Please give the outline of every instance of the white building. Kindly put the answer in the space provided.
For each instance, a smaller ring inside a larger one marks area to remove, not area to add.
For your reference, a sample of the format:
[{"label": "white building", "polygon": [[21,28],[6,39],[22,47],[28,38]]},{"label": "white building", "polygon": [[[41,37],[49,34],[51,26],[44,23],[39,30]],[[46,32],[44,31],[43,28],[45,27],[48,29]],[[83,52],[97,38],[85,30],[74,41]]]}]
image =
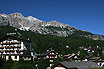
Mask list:
[{"label": "white building", "polygon": [[26,40],[19,38],[9,35],[6,36],[0,39],[0,57],[6,60],[7,60],[11,59],[15,61],[19,61],[21,57],[22,58],[25,60],[33,60],[34,55],[32,50],[31,47],[32,47],[31,42],[30,40]]}]

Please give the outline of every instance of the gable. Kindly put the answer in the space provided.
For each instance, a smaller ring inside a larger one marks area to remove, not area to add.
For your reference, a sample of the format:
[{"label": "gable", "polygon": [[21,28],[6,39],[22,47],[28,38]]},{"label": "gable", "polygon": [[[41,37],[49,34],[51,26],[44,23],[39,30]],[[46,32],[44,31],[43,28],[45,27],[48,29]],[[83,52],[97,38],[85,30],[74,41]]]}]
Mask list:
[{"label": "gable", "polygon": [[9,35],[8,35],[4,36],[4,37],[0,39],[0,43],[1,42],[5,40],[15,40],[22,41],[25,42],[23,41],[30,42],[32,41],[22,39],[20,38]]},{"label": "gable", "polygon": [[60,63],[59,63],[55,65],[54,64],[53,69],[69,69],[67,67]]},{"label": "gable", "polygon": [[22,40],[18,38],[10,35],[8,35],[0,39],[0,41],[9,40],[7,41],[12,40]]},{"label": "gable", "polygon": [[47,54],[48,55],[56,55],[56,52],[52,51]]},{"label": "gable", "polygon": [[66,69],[63,67],[56,67],[53,69]]}]

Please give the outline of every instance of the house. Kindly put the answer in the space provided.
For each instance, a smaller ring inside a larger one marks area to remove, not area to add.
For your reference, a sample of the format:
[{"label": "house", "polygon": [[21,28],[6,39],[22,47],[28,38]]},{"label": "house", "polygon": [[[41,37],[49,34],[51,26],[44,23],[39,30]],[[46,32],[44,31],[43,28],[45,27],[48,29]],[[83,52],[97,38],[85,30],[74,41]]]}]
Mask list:
[{"label": "house", "polygon": [[64,55],[63,58],[64,61],[81,61],[80,57],[76,54],[72,53],[73,54]]},{"label": "house", "polygon": [[64,61],[69,61],[69,57],[72,55],[70,54],[66,55],[64,55],[63,58]]},{"label": "house", "polygon": [[101,57],[97,57],[92,54],[88,55],[84,57],[83,56],[83,61],[91,61],[95,62]]},{"label": "house", "polygon": [[99,58],[96,62],[98,65],[104,67],[104,59],[103,58]]},{"label": "house", "polygon": [[34,50],[31,49],[32,45],[30,40],[26,40],[16,37],[10,35],[6,35],[6,36],[0,39],[0,57],[6,60],[7,60],[11,59],[15,61],[19,61],[22,57],[24,60],[33,60],[34,54]]},{"label": "house", "polygon": [[51,68],[54,69],[85,69],[92,68],[101,67],[99,66],[94,62],[88,61],[81,61],[79,62],[61,62],[56,64]]},{"label": "house", "polygon": [[47,50],[47,51],[42,53],[37,56],[38,59],[42,59],[40,58],[45,59],[49,59],[50,64],[50,68],[53,64],[53,60],[57,58],[58,58],[58,54],[55,50],[51,49]]},{"label": "house", "polygon": [[48,50],[39,54],[37,57],[39,60],[41,58],[46,59],[46,58],[50,59],[54,59],[58,57],[58,54],[55,50],[51,49],[49,50]]}]

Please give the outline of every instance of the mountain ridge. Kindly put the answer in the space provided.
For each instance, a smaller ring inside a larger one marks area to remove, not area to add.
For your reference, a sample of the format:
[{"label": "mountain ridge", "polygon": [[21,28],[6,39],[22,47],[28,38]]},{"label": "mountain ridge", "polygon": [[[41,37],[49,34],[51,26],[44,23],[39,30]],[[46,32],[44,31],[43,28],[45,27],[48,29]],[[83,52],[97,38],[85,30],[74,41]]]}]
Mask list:
[{"label": "mountain ridge", "polygon": [[57,21],[54,20],[47,22],[40,20],[32,16],[25,17],[20,13],[16,13],[18,12],[7,15],[5,14],[0,14],[0,26],[10,26],[20,29],[20,30],[29,31],[29,30],[35,33],[44,34],[48,34],[56,36],[65,37],[67,37],[71,35],[77,35],[82,37],[91,39],[96,40],[104,40],[104,36],[95,34],[90,33],[92,34],[88,34],[91,32],[88,32],[78,29],[67,24],[61,23]]}]

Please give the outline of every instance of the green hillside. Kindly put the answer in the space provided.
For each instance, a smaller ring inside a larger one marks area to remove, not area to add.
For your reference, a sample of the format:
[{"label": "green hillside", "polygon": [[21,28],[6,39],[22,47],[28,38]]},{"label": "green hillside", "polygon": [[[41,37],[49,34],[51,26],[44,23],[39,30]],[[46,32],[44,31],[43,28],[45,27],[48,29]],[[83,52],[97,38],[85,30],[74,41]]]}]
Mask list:
[{"label": "green hillside", "polygon": [[[91,40],[80,36],[77,34],[84,33],[80,31],[75,33],[74,34],[69,36],[70,37],[60,37],[49,35],[37,34],[30,31],[22,31],[18,29],[19,30],[15,31],[15,28],[7,26],[3,27],[5,26],[0,26],[0,38],[2,38],[4,36],[8,33],[17,33],[17,34],[13,36],[19,36],[24,39],[30,38],[30,39],[32,42],[32,48],[35,49],[36,53],[40,53],[47,50],[47,49],[51,48],[55,49],[58,53],[63,54],[61,55],[72,53],[72,52],[76,53],[79,49],[80,46],[84,46],[86,47],[90,46],[94,47],[99,46],[103,47],[104,45],[104,41],[96,40]],[[88,32],[89,33],[85,32],[85,34],[92,34]],[[69,46],[69,48],[66,48],[66,46]]]}]

